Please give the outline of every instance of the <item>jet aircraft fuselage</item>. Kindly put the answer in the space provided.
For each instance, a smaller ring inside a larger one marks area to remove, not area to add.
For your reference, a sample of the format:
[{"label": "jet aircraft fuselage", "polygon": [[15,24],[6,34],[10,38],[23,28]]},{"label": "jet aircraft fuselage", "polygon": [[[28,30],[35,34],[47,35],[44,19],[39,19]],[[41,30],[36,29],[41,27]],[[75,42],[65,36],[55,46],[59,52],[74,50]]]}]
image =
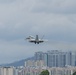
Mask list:
[{"label": "jet aircraft fuselage", "polygon": [[37,34],[35,38],[32,36],[27,37],[29,38],[25,38],[30,42],[37,44],[44,42],[44,40],[43,39],[39,39],[38,35]]}]

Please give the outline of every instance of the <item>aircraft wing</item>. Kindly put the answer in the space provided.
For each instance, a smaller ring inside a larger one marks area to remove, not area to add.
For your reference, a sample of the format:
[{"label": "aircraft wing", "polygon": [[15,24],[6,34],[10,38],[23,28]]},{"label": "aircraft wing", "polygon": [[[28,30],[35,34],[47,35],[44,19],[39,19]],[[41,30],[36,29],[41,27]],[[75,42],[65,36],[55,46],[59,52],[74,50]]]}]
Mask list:
[{"label": "aircraft wing", "polygon": [[35,39],[30,39],[29,42],[36,42]]},{"label": "aircraft wing", "polygon": [[49,40],[43,40],[39,39],[39,41],[40,43],[48,41]]},{"label": "aircraft wing", "polygon": [[44,40],[39,39],[40,44],[41,43],[45,41]]},{"label": "aircraft wing", "polygon": [[30,35],[29,37],[32,39],[35,39],[35,37]]},{"label": "aircraft wing", "polygon": [[30,36],[25,39],[27,40],[32,39],[36,39],[32,36]]}]

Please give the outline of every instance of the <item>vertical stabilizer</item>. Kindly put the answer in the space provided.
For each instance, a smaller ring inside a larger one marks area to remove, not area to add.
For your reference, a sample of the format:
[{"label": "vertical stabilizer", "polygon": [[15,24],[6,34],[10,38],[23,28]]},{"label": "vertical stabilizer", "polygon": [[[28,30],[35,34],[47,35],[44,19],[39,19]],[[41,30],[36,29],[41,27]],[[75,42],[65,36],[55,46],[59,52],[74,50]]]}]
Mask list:
[{"label": "vertical stabilizer", "polygon": [[36,41],[40,40],[39,39],[37,34],[36,37]]}]

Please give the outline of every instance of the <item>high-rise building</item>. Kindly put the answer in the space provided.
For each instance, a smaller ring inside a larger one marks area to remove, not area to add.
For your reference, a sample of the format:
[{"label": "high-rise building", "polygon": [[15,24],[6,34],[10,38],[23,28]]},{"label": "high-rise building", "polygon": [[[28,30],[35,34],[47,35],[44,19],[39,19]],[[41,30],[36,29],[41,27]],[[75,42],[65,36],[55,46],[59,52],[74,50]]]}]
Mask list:
[{"label": "high-rise building", "polygon": [[43,54],[43,60],[46,67],[48,64],[48,54],[46,53]]},{"label": "high-rise building", "polygon": [[76,52],[74,51],[70,52],[72,51],[68,51],[67,53],[66,51],[66,66],[76,66]]},{"label": "high-rise building", "polygon": [[76,66],[75,64],[76,62],[76,52],[72,52],[71,62],[72,60],[71,65],[72,66]]},{"label": "high-rise building", "polygon": [[35,61],[38,60],[43,60],[43,57],[44,53],[42,52],[35,52],[34,58],[35,56]]},{"label": "high-rise building", "polygon": [[34,58],[35,56],[35,61],[39,60],[43,60],[45,65],[47,66],[48,58],[48,57],[47,53],[39,52],[35,52]]},{"label": "high-rise building", "polygon": [[66,62],[65,66],[73,65],[72,64],[72,53],[73,52],[69,51],[67,53],[66,51],[66,56],[65,60],[66,58]]},{"label": "high-rise building", "polygon": [[62,52],[57,50],[53,50],[49,52],[47,52],[48,56],[48,66],[51,67],[64,67],[65,65],[66,60],[65,59],[65,54],[66,56],[65,52]]},{"label": "high-rise building", "polygon": [[1,67],[0,70],[0,75],[15,75],[15,68],[13,67]]},{"label": "high-rise building", "polygon": [[46,66],[47,65],[49,67],[59,67],[72,66],[76,66],[76,52],[72,51],[74,52],[70,51],[65,52],[58,50],[52,50],[45,53],[41,52],[36,52],[35,54],[35,58],[36,62],[38,60],[43,60]]}]

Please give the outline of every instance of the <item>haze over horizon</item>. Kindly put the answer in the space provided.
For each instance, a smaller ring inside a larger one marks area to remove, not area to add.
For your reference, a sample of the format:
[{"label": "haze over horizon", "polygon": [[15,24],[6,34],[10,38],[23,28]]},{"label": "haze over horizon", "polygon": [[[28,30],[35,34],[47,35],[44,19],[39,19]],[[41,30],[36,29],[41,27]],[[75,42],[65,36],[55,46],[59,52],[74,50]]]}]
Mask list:
[{"label": "haze over horizon", "polygon": [[[0,64],[5,63],[7,63],[18,60],[33,56],[35,52],[39,51],[43,51],[43,52],[54,49],[62,50],[66,51],[71,50],[76,50],[76,17],[76,9],[75,11],[76,5],[76,0],[0,0]],[[45,42],[38,45],[33,44],[35,43],[30,43],[24,39],[30,35],[35,36],[37,34],[38,34],[40,39],[44,34],[44,39],[50,40],[47,42]]]}]

